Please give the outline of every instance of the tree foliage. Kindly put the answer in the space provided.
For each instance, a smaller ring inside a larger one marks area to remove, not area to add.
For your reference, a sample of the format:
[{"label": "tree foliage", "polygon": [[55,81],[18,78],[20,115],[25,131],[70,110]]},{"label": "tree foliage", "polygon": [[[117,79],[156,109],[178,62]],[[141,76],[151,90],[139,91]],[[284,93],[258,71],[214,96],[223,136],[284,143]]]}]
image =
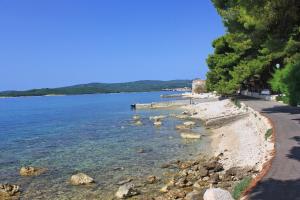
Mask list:
[{"label": "tree foliage", "polygon": [[[242,87],[246,82],[258,76],[263,87],[267,87],[270,83],[274,90],[286,94],[287,98],[291,98],[296,91],[286,84],[281,77],[284,73],[285,80],[293,77],[289,73],[295,72],[299,60],[300,38],[300,0],[212,0],[213,3],[221,17],[227,30],[226,34],[213,41],[214,53],[207,58],[207,63],[210,70],[207,74],[207,89],[216,91],[221,94],[232,94]],[[284,69],[276,71],[275,67],[277,63]],[[281,84],[280,88],[277,84]]]}]

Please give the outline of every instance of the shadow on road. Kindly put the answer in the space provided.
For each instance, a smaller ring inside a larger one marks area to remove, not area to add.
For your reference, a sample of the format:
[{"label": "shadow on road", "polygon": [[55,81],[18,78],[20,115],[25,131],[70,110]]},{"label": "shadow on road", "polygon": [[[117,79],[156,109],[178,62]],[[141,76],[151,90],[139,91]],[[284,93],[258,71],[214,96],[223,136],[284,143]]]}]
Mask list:
[{"label": "shadow on road", "polygon": [[291,119],[299,123],[300,125],[300,118],[296,118],[298,119]]},{"label": "shadow on road", "polygon": [[262,110],[265,113],[283,113],[296,114],[300,114],[300,108],[296,107],[286,106],[288,105],[284,106],[286,105],[282,106],[275,106],[270,108],[266,108]]},{"label": "shadow on road", "polygon": [[300,179],[294,180],[290,180],[284,181],[272,179],[268,179],[264,181],[259,183],[252,193],[250,198],[254,200],[300,200]]},{"label": "shadow on road", "polygon": [[[289,138],[298,142],[298,146],[291,147],[293,148],[291,149],[289,155],[288,153],[287,157],[293,159],[300,161],[300,136],[296,136],[292,138]],[[300,188],[299,189],[300,191]]]}]

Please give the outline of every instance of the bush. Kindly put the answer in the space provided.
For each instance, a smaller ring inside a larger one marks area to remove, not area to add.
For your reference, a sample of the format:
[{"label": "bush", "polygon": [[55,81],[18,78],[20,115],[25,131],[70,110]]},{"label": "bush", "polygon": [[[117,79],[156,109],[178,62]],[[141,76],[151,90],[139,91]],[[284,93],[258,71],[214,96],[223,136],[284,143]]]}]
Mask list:
[{"label": "bush", "polygon": [[233,193],[232,194],[234,199],[236,199],[236,200],[240,198],[242,194],[247,188],[249,185],[251,181],[251,177],[247,177],[243,178],[240,182],[236,184],[233,190]]},{"label": "bush", "polygon": [[272,134],[272,129],[268,129],[265,134],[265,140],[267,140]]},{"label": "bush", "polygon": [[282,99],[284,102],[289,104],[293,106],[297,106],[300,102],[300,60],[295,61],[297,62],[290,62],[284,69],[278,70],[274,73],[273,78],[270,82],[272,89],[283,94]]},{"label": "bush", "polygon": [[239,99],[233,98],[230,100],[239,108],[241,108],[241,104]]}]

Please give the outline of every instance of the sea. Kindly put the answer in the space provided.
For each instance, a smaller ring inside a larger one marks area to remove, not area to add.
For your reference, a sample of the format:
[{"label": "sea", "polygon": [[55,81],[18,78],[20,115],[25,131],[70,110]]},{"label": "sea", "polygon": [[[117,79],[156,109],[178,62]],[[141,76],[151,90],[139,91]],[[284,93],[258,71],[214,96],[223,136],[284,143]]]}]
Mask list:
[{"label": "sea", "polygon": [[[112,199],[118,188],[118,183],[123,180],[131,179],[138,185],[144,181],[147,176],[154,175],[162,178],[167,174],[166,169],[162,169],[160,165],[176,160],[185,160],[190,159],[209,148],[209,140],[204,137],[199,140],[188,141],[181,138],[179,133],[175,130],[175,126],[184,122],[174,117],[174,114],[180,114],[183,110],[132,110],[130,105],[136,103],[145,103],[165,101],[160,95],[173,94],[175,92],[147,92],[141,93],[94,94],[88,95],[54,96],[7,98],[0,99],[0,183],[18,184],[21,189],[21,199],[60,199]],[[72,186],[69,182],[70,176],[80,172],[84,173],[94,178],[95,183],[87,186]],[[47,168],[46,172],[40,176],[28,177],[19,176],[19,171],[22,166],[31,166]],[[160,128],[154,126],[149,116],[166,115]],[[135,125],[133,119],[133,115],[139,115],[143,124],[139,126]],[[198,121],[197,128],[200,133],[208,133]],[[151,188],[154,192],[163,185],[162,181]],[[147,186],[143,185],[141,189],[147,194]]]}]

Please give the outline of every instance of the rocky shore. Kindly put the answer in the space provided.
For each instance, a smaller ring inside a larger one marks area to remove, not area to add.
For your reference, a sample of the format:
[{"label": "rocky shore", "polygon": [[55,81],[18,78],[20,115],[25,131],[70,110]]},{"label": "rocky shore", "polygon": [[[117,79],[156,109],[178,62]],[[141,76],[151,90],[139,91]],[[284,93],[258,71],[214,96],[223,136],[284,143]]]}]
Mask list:
[{"label": "rocky shore", "polygon": [[[202,121],[211,131],[213,157],[201,156],[195,160],[174,162],[163,166],[166,168],[170,167],[178,171],[170,178],[160,190],[161,194],[147,199],[163,200],[164,199],[182,199],[186,200],[199,199],[211,200],[216,199],[240,199],[253,180],[255,180],[263,169],[264,164],[268,162],[272,158],[274,149],[274,144],[268,133],[272,131],[272,127],[267,118],[252,109],[241,103],[227,99],[228,100],[218,100],[182,106],[183,111],[182,115],[176,115],[175,117],[186,120],[192,119]],[[200,138],[200,136],[190,132],[190,128],[195,124],[193,122],[187,121],[182,125],[177,125],[175,129],[183,131],[189,130],[189,133],[181,133],[182,137],[192,139]],[[223,198],[216,198],[219,194]]]},{"label": "rocky shore", "polygon": [[268,138],[266,138],[266,134],[272,129],[270,122],[264,116],[243,104],[238,102],[236,106],[231,100],[224,100],[212,102],[202,103],[184,107],[191,112],[197,112],[197,114],[192,116],[193,118],[202,120],[206,125],[213,132],[212,137],[212,147],[215,155],[223,154],[224,156],[221,162],[226,170],[232,167],[250,167],[255,168],[259,171],[261,171],[264,163],[265,163],[271,159],[274,148],[274,143]]}]

